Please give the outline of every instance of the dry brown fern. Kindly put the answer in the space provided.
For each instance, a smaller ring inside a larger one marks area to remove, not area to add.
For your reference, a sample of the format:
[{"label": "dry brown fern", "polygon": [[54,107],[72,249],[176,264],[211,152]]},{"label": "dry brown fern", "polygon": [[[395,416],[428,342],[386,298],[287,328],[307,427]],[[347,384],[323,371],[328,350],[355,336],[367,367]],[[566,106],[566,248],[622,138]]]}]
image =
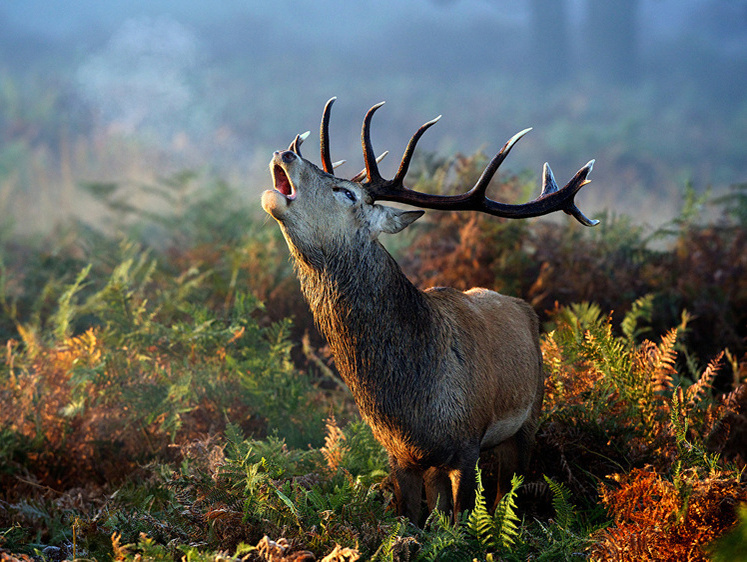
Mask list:
[{"label": "dry brown fern", "polygon": [[673,377],[677,372],[675,366],[677,355],[675,348],[678,332],[677,328],[673,328],[663,336],[659,344],[646,340],[640,346],[635,355],[635,367],[649,374],[653,392],[661,393],[672,389]]},{"label": "dry brown fern", "polygon": [[649,466],[611,477],[617,485],[605,484],[599,487],[601,500],[613,518],[614,525],[600,533],[590,553],[593,560],[636,560],[707,561],[705,547],[729,530],[737,521],[736,509],[740,502],[747,502],[747,485],[738,481],[733,474],[716,474],[701,479],[695,471],[687,471],[675,481],[668,480]]},{"label": "dry brown fern", "polygon": [[747,464],[747,384],[743,383],[730,393],[720,398],[720,404],[707,412],[710,431],[705,441],[707,450],[711,453],[719,454],[725,461],[734,463],[738,467],[743,469]]},{"label": "dry brown fern", "polygon": [[685,395],[687,399],[689,408],[693,406],[698,402],[702,400],[711,389],[714,381],[723,363],[724,352],[722,351],[712,360],[696,382],[687,388]]},{"label": "dry brown fern", "polygon": [[330,415],[327,419],[325,424],[326,430],[324,445],[320,450],[326,462],[329,472],[336,473],[348,449],[345,436],[343,432],[337,424],[334,415]]}]

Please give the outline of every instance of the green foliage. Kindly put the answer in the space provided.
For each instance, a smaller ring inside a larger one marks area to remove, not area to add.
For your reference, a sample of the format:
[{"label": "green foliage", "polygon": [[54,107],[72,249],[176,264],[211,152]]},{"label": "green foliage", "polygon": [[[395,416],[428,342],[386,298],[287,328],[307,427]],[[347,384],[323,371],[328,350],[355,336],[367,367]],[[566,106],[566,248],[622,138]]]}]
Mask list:
[{"label": "green foliage", "polygon": [[426,528],[422,538],[422,549],[419,553],[419,559],[426,561],[469,559],[476,551],[480,550],[479,545],[474,543],[469,535],[465,519],[469,514],[463,514],[458,522],[454,522],[450,516],[435,509],[430,515],[426,524]]},{"label": "green foliage", "polygon": [[511,488],[501,499],[493,513],[489,512],[483,486],[481,471],[477,468],[477,488],[474,508],[470,511],[462,513],[457,521],[436,509],[430,515],[418,539],[421,545],[416,559],[425,561],[487,559],[499,555],[504,556],[510,553],[520,533],[518,524],[520,520],[517,514],[516,496],[523,480],[517,475],[511,480]]},{"label": "green foliage", "polygon": [[747,545],[747,505],[742,504],[738,509],[738,522],[736,526],[725,535],[713,543],[709,548],[709,558],[714,562],[729,562],[738,560],[744,556],[745,548]]},{"label": "green foliage", "polygon": [[670,418],[675,440],[677,455],[673,470],[675,484],[677,484],[683,467],[705,470],[707,474],[715,474],[719,469],[719,455],[706,451],[702,443],[693,443],[688,437],[688,430],[689,422],[688,415],[682,403],[682,393],[677,391],[672,393],[670,409]]},{"label": "green foliage", "polygon": [[[52,278],[40,297],[44,302],[25,321],[15,324],[21,341],[9,343],[9,362],[0,391],[20,407],[0,413],[0,419],[14,431],[4,431],[5,437],[20,433],[39,449],[35,471],[39,478],[50,479],[70,461],[82,482],[98,473],[98,478],[120,479],[138,463],[163,454],[168,444],[202,430],[194,425],[205,415],[212,416],[214,427],[219,429],[227,416],[235,417],[258,435],[279,432],[290,444],[321,444],[322,432],[308,432],[308,427],[320,427],[326,409],[325,400],[312,381],[297,371],[290,357],[289,321],[261,326],[256,319],[263,307],[251,294],[235,291],[229,305],[216,311],[205,297],[212,271],[193,266],[173,277],[149,249],[125,240],[119,246],[109,269],[99,262],[86,265],[68,284]],[[55,306],[46,305],[56,293]]]},{"label": "green foliage", "polygon": [[476,504],[468,519],[468,531],[476,538],[483,549],[497,551],[510,548],[514,543],[519,533],[518,523],[519,519],[516,514],[516,495],[523,481],[522,476],[513,476],[511,483],[511,488],[501,499],[492,515],[488,512],[483,493],[484,489],[478,472]]},{"label": "green foliage", "polygon": [[730,188],[730,193],[722,197],[716,198],[714,201],[715,204],[723,206],[724,213],[728,219],[730,219],[743,229],[747,229],[747,183],[734,184]]},{"label": "green foliage", "polygon": [[576,517],[575,508],[570,502],[570,492],[567,487],[562,484],[557,482],[546,476],[544,476],[545,481],[548,485],[552,493],[552,505],[555,512],[555,518],[557,525],[563,529],[570,529],[575,523]]},{"label": "green foliage", "polygon": [[356,475],[361,482],[370,484],[379,481],[388,474],[388,455],[385,450],[374,437],[370,427],[360,419],[350,423],[343,428],[344,444],[344,454],[338,466],[342,470]]},{"label": "green foliage", "polygon": [[394,525],[393,525],[389,533],[384,539],[378,549],[373,554],[371,558],[372,562],[395,562],[395,549],[402,544],[402,536],[405,530],[405,525],[402,521]]},{"label": "green foliage", "polygon": [[242,482],[251,489],[256,489],[261,482],[261,478],[258,474],[265,474],[272,479],[278,479],[293,475],[304,474],[313,470],[321,461],[321,454],[315,449],[303,450],[287,447],[285,440],[275,437],[271,437],[265,440],[246,439],[240,427],[232,423],[227,423],[225,436],[227,441],[226,462],[222,469],[224,475],[237,482]]},{"label": "green foliage", "polygon": [[[245,439],[239,427],[231,424],[226,427],[226,446],[207,451],[201,448],[198,456],[188,459],[178,473],[168,479],[168,485],[176,491],[174,501],[178,504],[168,509],[166,526],[172,539],[180,534],[194,535],[202,526],[209,529],[203,539],[216,548],[221,544],[233,548],[242,541],[257,541],[261,536],[289,530],[315,552],[328,550],[336,544],[358,543],[364,551],[373,552],[395,522],[393,516],[384,512],[386,503],[379,489],[380,481],[365,485],[359,475],[341,469],[330,472],[323,455],[317,450],[301,450],[289,447],[282,441],[275,439],[264,441]],[[224,454],[206,473],[202,462],[217,451]],[[125,537],[121,520],[115,527]]]},{"label": "green foliage", "polygon": [[639,298],[632,303],[630,309],[625,315],[620,326],[622,332],[629,340],[638,341],[642,335],[650,331],[650,325],[653,315],[654,299],[654,295],[649,294]]},{"label": "green foliage", "polygon": [[52,316],[53,333],[57,340],[61,340],[71,335],[72,328],[71,323],[75,316],[77,311],[73,309],[72,299],[79,291],[85,279],[90,272],[91,266],[89,265],[80,272],[74,282],[67,287],[59,298],[57,312]]},{"label": "green foliage", "polygon": [[[277,228],[265,228],[226,185],[216,180],[205,193],[195,189],[199,176],[185,172],[138,189],[153,205],[131,206],[121,184],[89,185],[111,214],[111,235],[78,224],[42,250],[40,241],[0,246],[0,326],[6,347],[0,373],[0,400],[12,406],[0,412],[0,548],[28,554],[52,544],[65,550],[75,536],[78,557],[212,560],[232,552],[257,555],[262,537],[282,550],[308,549],[321,558],[339,544],[374,560],[579,559],[597,547],[614,553],[636,521],[691,521],[689,540],[703,545],[735,523],[737,514],[717,507],[719,494],[740,502],[746,498],[736,472],[734,439],[747,404],[738,392],[721,398],[715,386],[721,357],[701,365],[704,347],[690,348],[704,332],[698,319],[726,310],[725,323],[739,325],[743,233],[733,212],[724,231],[696,226],[697,196],[669,236],[675,248],[650,250],[644,231],[624,216],[605,216],[604,227],[592,231],[535,223],[512,223],[442,214],[424,227],[409,258],[423,283],[453,274],[455,283],[502,288],[529,298],[542,314],[548,331],[542,342],[548,380],[536,455],[529,470],[491,513],[481,477],[475,508],[454,522],[447,514],[432,512],[424,529],[416,529],[392,513],[386,454],[338,385],[300,299]],[[464,159],[444,172],[434,190],[449,190],[448,175],[473,176],[479,159]],[[495,185],[507,199],[527,196],[522,178]],[[662,514],[644,492],[655,488],[670,511]],[[322,382],[306,369],[308,360],[329,370]],[[739,379],[741,347],[733,347],[732,368]],[[295,346],[305,331],[310,332],[304,358]],[[339,428],[331,414],[353,420]],[[628,514],[630,501],[642,511]]]},{"label": "green foliage", "polygon": [[[571,497],[550,483],[558,526],[544,536],[556,538],[543,553],[555,552],[555,548],[586,546],[600,560],[619,559],[626,552],[636,557],[665,543],[680,558],[696,544],[703,546],[710,542],[716,529],[729,528],[734,518],[717,507],[724,495],[743,501],[747,500],[747,489],[740,483],[737,468],[720,460],[720,448],[714,438],[731,415],[724,403],[713,397],[712,386],[720,367],[721,353],[703,370],[697,370],[694,381],[677,370],[677,340],[685,325],[667,332],[658,343],[647,340],[637,341],[639,318],[647,318],[636,305],[624,321],[624,334],[616,336],[609,318],[603,318],[594,307],[580,306],[556,311],[554,330],[547,335],[543,351],[550,376],[546,402],[546,417],[539,438],[549,462],[539,465],[550,474],[556,474],[569,486],[564,489],[590,507],[601,500],[614,520],[614,526],[598,534],[593,542],[575,534],[576,520],[566,506]],[[613,490],[599,481],[605,476],[618,484]]]}]

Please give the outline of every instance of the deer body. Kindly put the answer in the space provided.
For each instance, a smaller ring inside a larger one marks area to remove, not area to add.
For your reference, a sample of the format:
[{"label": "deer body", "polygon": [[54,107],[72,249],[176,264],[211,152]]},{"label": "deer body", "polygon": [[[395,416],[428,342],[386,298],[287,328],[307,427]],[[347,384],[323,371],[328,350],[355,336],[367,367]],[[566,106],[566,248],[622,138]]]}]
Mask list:
[{"label": "deer body", "polygon": [[[397,233],[422,215],[423,211],[407,211],[375,204],[375,198],[384,198],[375,186],[378,172],[371,157],[367,128],[372,109],[363,127],[368,183],[334,177],[325,134],[331,101],[325,110],[322,126],[322,170],[300,156],[300,136],[291,146],[294,150],[276,152],[270,165],[276,188],[263,193],[262,207],[278,221],[291,252],[304,296],[320,329],[329,342],[337,366],[362,415],[389,454],[399,513],[418,521],[423,483],[429,507],[451,508],[455,514],[474,505],[475,469],[481,449],[497,448],[501,451],[500,486],[505,488],[514,471],[526,467],[542,403],[544,379],[536,313],[524,302],[482,288],[463,292],[445,287],[420,291],[407,278],[378,240],[380,232]],[[406,169],[412,151],[409,146],[401,168]]]}]

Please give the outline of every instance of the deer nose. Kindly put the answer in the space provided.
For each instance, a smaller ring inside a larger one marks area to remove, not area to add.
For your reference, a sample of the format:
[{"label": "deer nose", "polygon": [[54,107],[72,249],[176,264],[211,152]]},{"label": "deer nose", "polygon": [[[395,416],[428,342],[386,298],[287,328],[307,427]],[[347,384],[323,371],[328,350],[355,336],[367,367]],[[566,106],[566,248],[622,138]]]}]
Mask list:
[{"label": "deer nose", "polygon": [[296,154],[291,151],[285,151],[280,154],[280,157],[284,163],[289,163],[293,161],[297,158]]}]

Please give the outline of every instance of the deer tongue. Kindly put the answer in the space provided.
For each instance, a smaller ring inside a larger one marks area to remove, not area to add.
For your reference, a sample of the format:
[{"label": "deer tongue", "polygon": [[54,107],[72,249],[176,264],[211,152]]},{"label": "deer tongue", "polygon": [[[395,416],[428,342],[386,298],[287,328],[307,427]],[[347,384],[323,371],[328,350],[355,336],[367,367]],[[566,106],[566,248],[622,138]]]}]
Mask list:
[{"label": "deer tongue", "polygon": [[294,199],[296,195],[296,192],[285,171],[280,165],[274,165],[273,170],[274,188],[289,199]]}]

